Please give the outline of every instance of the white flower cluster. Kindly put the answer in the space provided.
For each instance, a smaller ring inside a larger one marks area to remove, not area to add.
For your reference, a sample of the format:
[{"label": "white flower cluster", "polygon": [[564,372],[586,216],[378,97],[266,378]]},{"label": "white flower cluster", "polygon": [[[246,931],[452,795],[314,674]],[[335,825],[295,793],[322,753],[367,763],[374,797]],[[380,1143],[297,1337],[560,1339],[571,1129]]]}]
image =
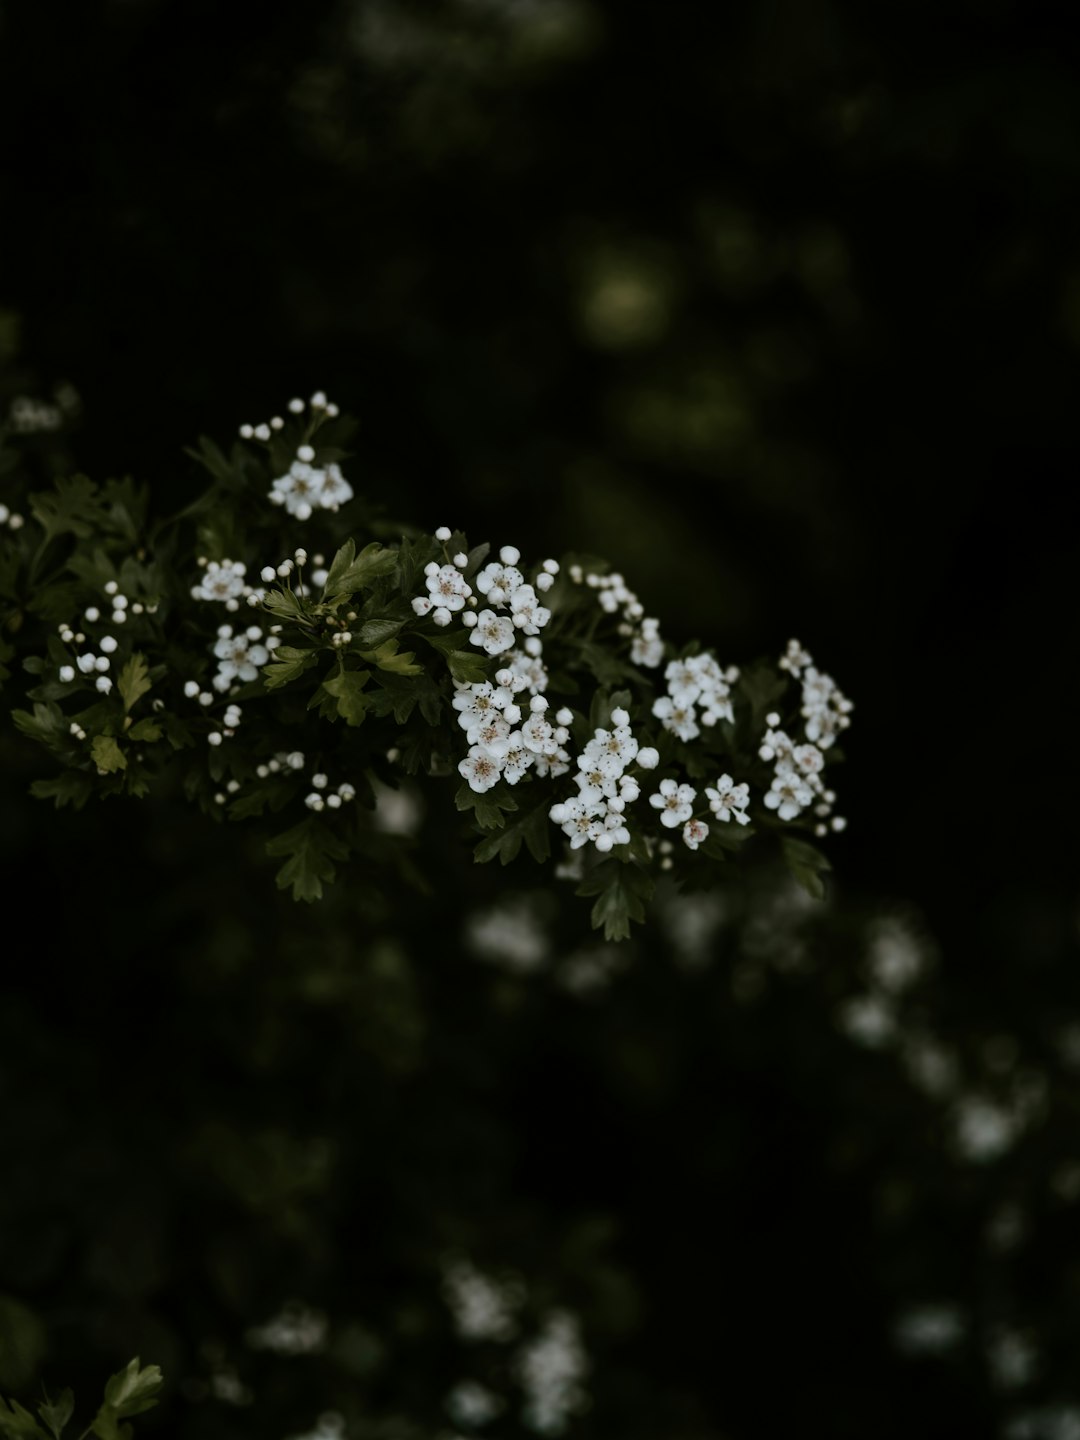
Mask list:
[{"label": "white flower cluster", "polygon": [[229,612],[237,612],[242,599],[253,606],[259,603],[266,593],[263,589],[250,586],[245,579],[247,567],[243,562],[225,558],[219,561],[200,556],[197,562],[204,573],[200,581],[190,589],[192,598],[202,601],[222,603]]},{"label": "white flower cluster", "polygon": [[523,1346],[517,1357],[517,1371],[526,1398],[521,1419],[527,1427],[540,1434],[557,1436],[565,1431],[572,1415],[585,1408],[589,1400],[582,1383],[588,1370],[588,1361],[581,1341],[579,1324],[575,1316],[565,1310],[554,1310],[548,1315],[539,1334]]},{"label": "white flower cluster", "polygon": [[0,526],[6,526],[13,531],[17,531],[22,528],[24,523],[24,518],[21,514],[11,511],[8,506],[0,503]]},{"label": "white flower cluster", "polygon": [[344,803],[354,800],[356,794],[355,787],[349,782],[341,782],[334,791],[329,790],[329,777],[323,773],[316,773],[311,778],[312,790],[305,798],[305,804],[309,809],[318,812],[326,808],[336,810]]},{"label": "white flower cluster", "polygon": [[64,417],[61,408],[29,396],[18,396],[11,402],[7,422],[15,433],[29,434],[54,431],[62,428]]},{"label": "white flower cluster", "polygon": [[299,446],[296,456],[286,473],[273,481],[268,497],[272,504],[283,506],[287,512],[301,521],[308,520],[317,508],[335,511],[353,497],[354,491],[336,462],[332,461],[321,467],[314,464],[315,450],[309,444]]},{"label": "white flower cluster", "polygon": [[249,682],[258,678],[259,668],[267,663],[271,652],[280,642],[279,636],[273,634],[265,635],[259,626],[253,625],[240,632],[234,632],[232,625],[224,624],[217,629],[218,638],[211,649],[218,662],[217,673],[212,680],[213,688],[223,693],[237,682]]},{"label": "white flower cluster", "polygon": [[739,671],[734,665],[722,670],[712,653],[703,653],[669,662],[665,670],[667,694],[654,700],[652,712],[668,731],[687,743],[701,734],[700,724],[711,728],[720,719],[734,720],[729,687],[738,679]]},{"label": "white flower cluster", "polygon": [[804,718],[806,739],[824,749],[832,745],[838,732],[850,726],[850,715],[853,705],[839,690],[831,676],[818,671],[813,665],[811,657],[795,639],[789,641],[785,654],[779,661],[780,667],[802,682],[801,714]]},{"label": "white flower cluster", "polygon": [[570,579],[577,584],[584,584],[598,592],[598,600],[603,610],[609,614],[621,613],[620,633],[631,638],[631,658],[633,662],[651,668],[657,668],[663,661],[664,645],[659,633],[659,620],[645,616],[644,608],[637,596],[626,584],[622,574],[586,573],[581,565],[574,564],[569,570]]},{"label": "white flower cluster", "polygon": [[478,1341],[492,1340],[505,1342],[514,1338],[518,1331],[516,1313],[525,1300],[524,1288],[516,1277],[496,1279],[481,1272],[467,1258],[457,1258],[445,1264],[443,1270],[443,1293],[451,1313],[456,1333],[463,1339]]},{"label": "white flower cluster", "polygon": [[325,1348],[329,1328],[327,1317],[323,1312],[312,1308],[300,1301],[293,1300],[286,1303],[280,1312],[262,1325],[249,1328],[245,1335],[246,1342],[251,1349],[265,1349],[277,1354],[294,1355],[318,1353]]},{"label": "white flower cluster", "polygon": [[569,837],[571,849],[577,849],[590,842],[602,853],[607,853],[617,844],[628,844],[631,837],[625,823],[624,811],[640,794],[639,781],[626,771],[635,761],[642,770],[654,768],[660,757],[651,747],[640,748],[629,727],[630,715],[624,708],[612,710],[612,729],[597,728],[578,759],[578,769],[574,778],[579,790],[579,795],[551,806],[549,817]]},{"label": "white flower cluster", "polygon": [[570,758],[563,745],[569,737],[567,726],[573,715],[568,711],[559,711],[554,727],[546,718],[548,702],[542,694],[532,693],[526,719],[514,696],[527,689],[540,677],[527,675],[507,666],[498,671],[494,681],[457,685],[453,705],[470,748],[467,757],[459,762],[458,770],[474,792],[482,793],[492,788],[503,777],[513,786],[532,767],[540,777],[561,775],[569,769]]},{"label": "white flower cluster", "polygon": [[[430,616],[441,628],[450,624],[454,614],[463,610],[462,623],[473,631],[469,641],[494,656],[507,653],[515,647],[519,632],[533,640],[525,642],[533,656],[540,655],[540,643],[534,639],[551,618],[551,612],[541,604],[538,592],[549,590],[560,567],[554,559],[545,560],[532,585],[517,567],[521,555],[515,546],[503,546],[499,561],[489,563],[475,576],[475,590],[488,604],[478,612],[479,600],[462,573],[469,561],[465,552],[457,553],[441,565],[432,560],[425,568],[427,594],[414,597],[412,607],[417,616]],[[448,527],[440,527],[434,534],[445,545],[452,533]]]},{"label": "white flower cluster", "polygon": [[[75,658],[75,665],[67,664],[59,666],[58,678],[64,683],[72,683],[79,674],[94,679],[96,689],[105,695],[111,691],[113,683],[107,672],[111,669],[112,657],[118,649],[118,642],[111,634],[100,636],[97,642],[98,655],[92,650],[85,650]],[[66,644],[84,645],[87,637],[83,631],[75,632],[63,621],[59,627],[60,638]],[[97,618],[98,612],[93,608],[87,612]]]}]

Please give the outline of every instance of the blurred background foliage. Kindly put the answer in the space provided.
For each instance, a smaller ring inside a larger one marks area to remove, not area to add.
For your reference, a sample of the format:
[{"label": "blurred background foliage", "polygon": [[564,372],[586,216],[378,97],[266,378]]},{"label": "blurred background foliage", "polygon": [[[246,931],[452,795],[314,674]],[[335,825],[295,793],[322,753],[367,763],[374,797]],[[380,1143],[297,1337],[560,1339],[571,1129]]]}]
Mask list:
[{"label": "blurred background foliage", "polygon": [[[729,662],[778,653],[795,634],[856,702],[832,904],[816,911],[768,874],[727,895],[675,898],[630,946],[603,948],[532,874],[472,867],[449,812],[385,801],[385,825],[437,860],[429,893],[358,898],[346,879],[314,910],[276,896],[258,838],[153,803],[61,817],[25,797],[35,758],[10,734],[0,740],[5,937],[0,1031],[0,1390],[91,1389],[135,1352],[165,1369],[168,1398],[139,1433],[393,1437],[532,1434],[507,1343],[463,1336],[444,1292],[451,1257],[521,1278],[526,1333],[555,1311],[578,1317],[592,1405],[567,1417],[570,1436],[726,1440],[804,1432],[853,1437],[1080,1436],[1080,1009],[1073,692],[1080,325],[1080,59],[1059,8],[1008,0],[952,0],[944,6],[763,0],[741,7],[564,0],[315,0],[236,11],[196,0],[3,0],[0,15],[0,405],[62,391],[66,429],[21,440],[35,473],[134,474],[170,509],[202,484],[182,449],[203,432],[222,440],[318,387],[362,422],[349,479],[404,518],[543,553],[572,549],[608,556],[676,643],[697,636]],[[473,1378],[509,1407],[488,1423],[450,1394]]]}]

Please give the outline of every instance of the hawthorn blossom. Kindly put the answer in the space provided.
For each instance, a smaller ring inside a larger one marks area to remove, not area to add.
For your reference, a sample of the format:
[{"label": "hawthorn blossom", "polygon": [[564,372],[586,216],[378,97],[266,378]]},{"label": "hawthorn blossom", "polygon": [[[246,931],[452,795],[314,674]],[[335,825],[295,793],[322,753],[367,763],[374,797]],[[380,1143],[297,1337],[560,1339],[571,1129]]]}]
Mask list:
[{"label": "hawthorn blossom", "polygon": [[524,576],[514,563],[491,562],[477,574],[475,582],[477,591],[486,597],[490,605],[507,605],[513,593],[525,584]]},{"label": "hawthorn blossom", "polygon": [[783,820],[793,820],[813,801],[813,791],[807,781],[788,765],[784,765],[778,769],[770,788],[764,797],[764,803],[767,808],[777,810],[779,818]]},{"label": "hawthorn blossom", "polygon": [[459,762],[458,771],[466,780],[473,792],[482,793],[492,788],[499,780],[502,767],[499,758],[478,744],[472,746],[467,757]]},{"label": "hawthorn blossom", "polygon": [[688,784],[679,784],[673,779],[666,779],[660,782],[660,789],[649,797],[650,803],[653,807],[661,811],[660,820],[666,828],[677,828],[691,819],[693,815],[693,802],[696,797],[696,790]]},{"label": "hawthorn blossom", "polygon": [[222,625],[218,631],[218,639],[212,649],[219,662],[217,673],[212,682],[215,689],[225,691],[236,680],[247,682],[257,679],[259,667],[266,664],[269,658],[269,650],[263,642],[263,632],[255,625],[235,635],[231,626]]},{"label": "hawthorn blossom", "polygon": [[490,655],[498,655],[512,648],[514,641],[514,628],[511,618],[497,616],[491,609],[484,609],[479,615],[475,626],[470,633],[470,643],[481,647]]},{"label": "hawthorn blossom", "polygon": [[454,565],[446,564],[440,567],[436,566],[429,567],[426,582],[426,586],[432,598],[433,603],[451,612],[462,610],[472,592],[464,577]]},{"label": "hawthorn blossom", "polygon": [[287,512],[302,521],[308,520],[319,503],[325,477],[325,471],[315,468],[307,461],[298,458],[290,466],[286,474],[274,480],[268,497],[272,504],[283,505]]},{"label": "hawthorn blossom", "polygon": [[[225,559],[221,561],[208,560],[200,583],[192,587],[191,594],[194,599],[224,603],[233,600],[237,600],[244,595],[246,566],[242,563]],[[120,597],[114,597],[114,605],[116,609],[116,600]],[[118,608],[126,609],[126,604]]]},{"label": "hawthorn blossom", "polygon": [[708,837],[709,827],[703,820],[691,819],[684,824],[683,831],[683,839],[688,848],[695,850]]},{"label": "hawthorn blossom", "polygon": [[714,787],[706,787],[704,792],[709,801],[709,807],[715,817],[722,822],[728,822],[733,819],[743,825],[749,824],[749,817],[745,812],[749,799],[749,786],[745,783],[735,785],[731,774],[722,774],[716,782]]},{"label": "hawthorn blossom", "polygon": [[657,698],[652,705],[652,714],[663,722],[664,728],[682,740],[688,742],[698,737],[701,732],[696,722],[693,704],[685,705],[679,703],[668,694]]}]

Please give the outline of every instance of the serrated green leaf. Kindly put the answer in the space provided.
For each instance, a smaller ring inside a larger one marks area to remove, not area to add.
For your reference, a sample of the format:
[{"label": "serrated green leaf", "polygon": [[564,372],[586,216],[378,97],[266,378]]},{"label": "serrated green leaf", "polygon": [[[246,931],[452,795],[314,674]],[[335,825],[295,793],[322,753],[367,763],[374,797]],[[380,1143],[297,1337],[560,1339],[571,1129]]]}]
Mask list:
[{"label": "serrated green leaf", "polygon": [[605,940],[614,941],[630,938],[631,922],[643,922],[646,917],[648,901],[654,889],[654,881],[651,874],[635,864],[609,860],[589,872],[578,885],[576,894],[587,897],[594,895],[598,896],[591,912],[591,922],[594,929],[603,929]]},{"label": "serrated green leaf", "polygon": [[151,719],[147,718],[135,723],[127,733],[129,740],[153,743],[161,739],[163,733],[160,725]]},{"label": "serrated green leaf", "polygon": [[291,654],[301,658],[286,658],[272,661],[262,668],[262,674],[266,688],[272,690],[283,686],[297,679],[316,662],[316,652],[308,650],[296,650],[292,647],[281,647],[274,653],[279,655],[281,650],[286,650]]},{"label": "serrated green leaf", "polygon": [[196,447],[186,447],[184,452],[196,460],[218,481],[227,481],[233,475],[233,467],[215,442],[206,436],[200,436]]},{"label": "serrated green leaf", "polygon": [[0,1435],[6,1440],[50,1440],[45,1431],[37,1424],[32,1415],[17,1402],[0,1397]]},{"label": "serrated green leaf", "polygon": [[376,665],[382,671],[405,676],[417,675],[422,672],[422,667],[415,663],[414,652],[398,652],[397,640],[389,640],[374,650],[361,651],[361,657]]},{"label": "serrated green leaf", "polygon": [[781,839],[781,846],[790,872],[799,885],[816,900],[825,900],[826,890],[822,875],[832,869],[828,858],[812,845],[794,836],[784,835]]},{"label": "serrated green leaf", "polygon": [[607,649],[593,641],[581,640],[577,645],[581,660],[586,664],[600,684],[606,686],[616,685],[629,680],[643,681],[645,678],[642,672]]},{"label": "serrated green leaf", "polygon": [[368,705],[368,697],[362,693],[371,676],[371,671],[341,670],[323,682],[322,689],[335,698],[338,715],[350,726],[359,726],[366,716]]},{"label": "serrated green leaf", "polygon": [[518,810],[518,804],[505,781],[500,780],[496,786],[485,792],[476,792],[464,781],[455,795],[455,807],[462,812],[472,811],[477,824],[483,829],[502,828],[505,824],[505,813]]},{"label": "serrated green leaf", "polygon": [[111,773],[123,770],[127,767],[127,759],[114,737],[99,735],[94,737],[91,743],[91,754],[99,773]]},{"label": "serrated green leaf", "polygon": [[39,492],[29,497],[29,509],[45,532],[48,541],[61,534],[70,533],[79,538],[87,538],[93,533],[94,525],[100,514],[97,485],[82,474],[56,480],[52,491]]},{"label": "serrated green leaf", "polygon": [[68,726],[60,709],[53,701],[35,703],[32,713],[20,709],[12,712],[12,717],[17,728],[28,737],[49,745],[53,744],[69,734]]},{"label": "serrated green leaf", "polygon": [[324,823],[312,817],[301,822],[290,830],[267,842],[267,854],[289,857],[277,873],[276,881],[278,888],[291,888],[295,899],[311,901],[321,898],[323,883],[330,883],[336,876],[335,860],[347,859],[348,847]]},{"label": "serrated green leaf", "polygon": [[39,779],[32,782],[29,788],[32,796],[39,799],[52,799],[58,809],[69,804],[76,809],[81,808],[94,793],[95,788],[93,777],[83,771],[75,770],[66,770],[54,777]]},{"label": "serrated green leaf", "polygon": [[125,664],[118,677],[117,688],[123,700],[125,712],[130,712],[139,699],[153,687],[149,675],[147,663],[143,654],[136,653],[131,656]]},{"label": "serrated green leaf", "polygon": [[333,587],[329,576],[323,593],[328,603],[339,597],[347,597],[370,586],[379,578],[396,570],[398,561],[396,550],[383,547],[379,542],[372,541],[334,578]]},{"label": "serrated green leaf", "polygon": [[38,1406],[38,1414],[51,1431],[55,1440],[60,1440],[62,1430],[71,1418],[74,1410],[74,1399],[72,1390],[66,1387],[55,1402],[47,1400]]},{"label": "serrated green leaf", "polygon": [[462,684],[482,683],[491,677],[491,663],[477,653],[463,650],[453,650],[447,653],[447,664],[451,675],[455,682]]},{"label": "serrated green leaf", "polygon": [[308,611],[303,601],[289,588],[274,588],[267,592],[262,601],[262,606],[280,619],[287,621],[308,623]]},{"label": "serrated green leaf", "polygon": [[323,595],[328,596],[337,593],[340,589],[339,581],[353,563],[356,553],[355,542],[350,537],[337,551],[329,568],[326,582],[323,588]]},{"label": "serrated green leaf", "polygon": [[124,1369],[111,1377],[105,1386],[105,1404],[114,1410],[119,1418],[126,1418],[141,1413],[155,1405],[163,1383],[163,1374],[157,1365],[141,1366],[139,1357],[134,1357]]},{"label": "serrated green leaf", "polygon": [[374,649],[395,637],[405,625],[404,621],[385,618],[367,620],[355,634],[355,640],[360,649]]},{"label": "serrated green leaf", "polygon": [[535,860],[542,863],[550,856],[550,824],[548,817],[551,800],[546,798],[520,819],[512,822],[479,842],[474,851],[475,860],[484,864],[498,856],[502,865],[510,864],[517,856],[524,842]]}]

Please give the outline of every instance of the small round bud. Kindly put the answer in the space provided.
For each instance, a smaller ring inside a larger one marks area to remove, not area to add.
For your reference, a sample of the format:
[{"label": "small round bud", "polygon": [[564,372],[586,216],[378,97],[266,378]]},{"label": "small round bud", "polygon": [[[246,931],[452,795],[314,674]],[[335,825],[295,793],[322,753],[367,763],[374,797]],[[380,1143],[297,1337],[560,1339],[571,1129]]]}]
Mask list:
[{"label": "small round bud", "polygon": [[288,406],[289,411],[294,414],[302,413],[304,406],[303,400],[299,398],[294,398],[289,401]]},{"label": "small round bud", "polygon": [[559,709],[556,715],[557,723],[561,726],[568,726],[572,724],[574,716],[572,710],[568,707],[563,706]]},{"label": "small round bud", "polygon": [[520,552],[516,547],[510,546],[505,546],[500,549],[500,559],[504,565],[516,566],[520,558]]},{"label": "small round bud", "polygon": [[617,726],[625,726],[629,724],[630,718],[629,713],[622,707],[616,707],[611,714],[612,722]]},{"label": "small round bud", "polygon": [[114,596],[118,593],[119,587],[117,581],[111,580],[104,585],[104,593],[110,596]]},{"label": "small round bud", "polygon": [[655,748],[646,746],[639,748],[636,758],[638,765],[642,768],[648,770],[655,769],[659,763],[659,753]]},{"label": "small round bud", "polygon": [[441,627],[447,627],[451,622],[452,616],[450,611],[444,607],[438,607],[433,611],[432,618],[435,624]]},{"label": "small round bud", "polygon": [[840,832],[846,829],[847,821],[845,817],[841,816],[834,816],[831,822],[832,829],[836,832]]},{"label": "small round bud", "polygon": [[95,662],[95,667],[98,672],[103,673],[107,672],[110,667],[111,662],[107,656],[98,656]]},{"label": "small round bud", "polygon": [[766,724],[771,728],[776,728],[780,723],[781,717],[777,711],[771,711],[765,716]]},{"label": "small round bud", "polygon": [[264,566],[260,573],[260,577],[264,582],[269,583],[273,582],[277,577],[277,572],[273,566]]},{"label": "small round bud", "polygon": [[437,540],[444,543],[451,538],[452,532],[450,528],[445,526],[441,526],[436,529],[434,533]]},{"label": "small round bud", "polygon": [[279,416],[273,416],[270,421],[270,426],[273,431],[277,431],[283,428],[284,424],[283,418]]},{"label": "small round bud", "polygon": [[424,566],[424,575],[430,578],[438,575],[441,568],[437,561],[433,561]]},{"label": "small round bud", "polygon": [[460,569],[465,568],[468,563],[468,556],[463,552],[459,552],[453,556],[453,562],[456,567]]},{"label": "small round bud", "polygon": [[340,795],[336,794],[330,794],[325,797],[325,802],[328,807],[334,809],[340,808],[342,801]]},{"label": "small round bud", "polygon": [[533,695],[530,700],[530,709],[533,713],[542,714],[548,707],[548,700],[542,695]]},{"label": "small round bud", "polygon": [[79,670],[84,674],[89,674],[94,671],[96,663],[96,656],[89,652],[78,657],[76,663]]},{"label": "small round bud", "polygon": [[318,773],[311,777],[311,783],[314,788],[319,789],[325,789],[328,783],[328,778],[326,774],[322,773]]},{"label": "small round bud", "polygon": [[338,786],[337,795],[344,801],[350,801],[354,799],[356,794],[355,787],[349,782],[344,782]]},{"label": "small round bud", "polygon": [[530,657],[535,658],[539,657],[542,653],[542,643],[538,636],[530,636],[525,639],[523,648]]},{"label": "small round bud", "polygon": [[238,792],[240,788],[240,782],[234,778],[228,781],[226,787],[227,793],[234,794]]},{"label": "small round bud", "polygon": [[313,408],[325,409],[327,406],[327,397],[325,393],[321,391],[317,391],[311,397],[310,402]]},{"label": "small round bud", "polygon": [[239,428],[240,437],[248,440],[253,438],[254,432],[253,427],[249,424],[242,424]]},{"label": "small round bud", "polygon": [[203,691],[198,696],[198,702],[203,708],[207,708],[213,703],[214,697],[211,691]]},{"label": "small round bud", "polygon": [[84,614],[84,618],[87,623],[95,623],[98,621],[100,612],[96,607],[89,607]]},{"label": "small round bud", "polygon": [[59,668],[59,679],[64,683],[69,683],[75,679],[76,672],[73,666],[65,665]]},{"label": "small round bud", "polygon": [[111,679],[106,675],[103,674],[98,676],[95,682],[96,689],[102,693],[107,694],[111,691],[113,683]]},{"label": "small round bud", "polygon": [[545,592],[551,589],[554,583],[554,578],[550,575],[543,572],[536,577],[536,588],[541,592]]},{"label": "small round bud", "polygon": [[520,721],[522,712],[520,707],[516,703],[512,703],[505,706],[503,712],[503,718],[511,725],[515,725]]},{"label": "small round bud", "polygon": [[564,824],[568,817],[568,810],[566,805],[562,803],[557,803],[550,808],[549,813],[549,817],[553,823],[559,825]]},{"label": "small round bud", "polygon": [[605,832],[603,832],[596,837],[595,844],[596,849],[602,853],[607,853],[613,848],[614,844],[612,836]]},{"label": "small round bud", "polygon": [[111,654],[115,652],[118,646],[117,640],[112,635],[104,635],[99,642],[99,648],[107,654]]},{"label": "small round bud", "polygon": [[221,745],[223,740],[222,734],[216,731],[208,734],[207,740],[210,745],[216,747]]},{"label": "small round bud", "polygon": [[462,624],[467,628],[473,628],[478,622],[477,614],[467,611],[462,614]]},{"label": "small round bud", "polygon": [[186,698],[195,698],[199,693],[199,683],[193,680],[189,680],[184,684],[183,691]]},{"label": "small round bud", "polygon": [[289,753],[286,757],[286,762],[293,770],[298,770],[303,768],[305,761],[305,757],[303,752],[296,751]]},{"label": "small round bud", "polygon": [[267,423],[262,423],[255,427],[254,437],[262,441],[266,441],[270,439],[271,432]]},{"label": "small round bud", "polygon": [[268,766],[264,764],[261,764],[256,767],[256,774],[259,779],[264,779],[268,778],[270,772]]},{"label": "small round bud", "polygon": [[307,444],[304,444],[298,447],[297,456],[302,462],[308,463],[314,460],[315,454],[314,448]]}]

